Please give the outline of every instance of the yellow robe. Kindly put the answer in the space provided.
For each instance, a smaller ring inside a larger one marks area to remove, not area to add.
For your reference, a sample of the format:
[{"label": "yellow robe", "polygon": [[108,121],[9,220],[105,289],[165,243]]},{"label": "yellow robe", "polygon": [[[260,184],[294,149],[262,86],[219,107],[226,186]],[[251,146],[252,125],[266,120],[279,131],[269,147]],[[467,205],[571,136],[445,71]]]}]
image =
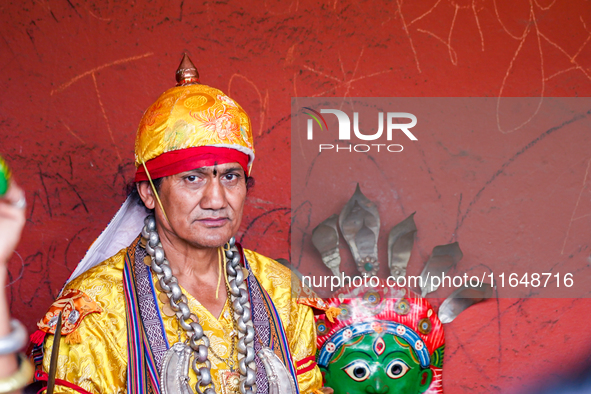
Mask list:
[{"label": "yellow robe", "polygon": [[[83,318],[76,330],[79,335],[79,344],[62,337],[59,352],[57,378],[69,381],[92,393],[125,393],[128,360],[125,299],[122,281],[126,248],[119,253],[83,274],[68,284],[67,289],[77,289],[88,295],[104,310],[100,313],[91,313]],[[299,304],[291,295],[291,273],[287,268],[272,260],[249,250],[243,250],[254,274],[273,300],[284,326],[294,363],[314,355],[316,351],[316,336],[312,308]],[[213,356],[213,351],[222,359],[227,359],[230,354],[234,327],[229,300],[225,305],[219,318],[215,317],[185,290],[191,311],[197,315],[210,341],[209,359],[212,364],[212,376],[218,393],[222,393],[218,372],[229,369],[225,362]],[[298,382],[301,393],[314,392],[323,386],[320,370],[316,368],[298,375]],[[176,317],[168,317],[161,312],[169,345],[176,343],[181,333],[183,341],[187,336],[178,327]],[[48,372],[53,336],[48,335],[44,345],[43,369]],[[74,393],[75,391],[57,385],[55,393]],[[195,373],[190,368],[191,388],[196,382]],[[310,363],[306,363],[297,368],[303,370]],[[158,300],[161,311],[164,303]],[[152,278],[155,284],[157,279],[153,273]],[[234,358],[237,365],[235,350]]]}]

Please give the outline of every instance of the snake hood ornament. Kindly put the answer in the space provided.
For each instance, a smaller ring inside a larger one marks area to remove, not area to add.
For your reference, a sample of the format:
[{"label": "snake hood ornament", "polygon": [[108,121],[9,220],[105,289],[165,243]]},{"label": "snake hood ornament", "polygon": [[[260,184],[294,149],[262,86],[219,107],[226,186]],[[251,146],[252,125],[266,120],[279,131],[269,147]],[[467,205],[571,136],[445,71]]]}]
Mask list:
[{"label": "snake hood ornament", "polygon": [[[376,283],[357,286],[347,286],[337,289],[326,302],[327,308],[324,313],[316,315],[317,347],[317,363],[323,374],[326,387],[331,387],[335,394],[381,392],[443,394],[442,378],[443,356],[445,347],[444,324],[452,321],[465,309],[491,296],[492,288],[487,283],[477,287],[464,287],[451,294],[441,305],[438,312],[424,296],[438,289],[427,282],[415,289],[394,284],[378,277]],[[361,275],[377,276],[379,268],[378,245],[380,221],[377,205],[366,197],[357,184],[355,192],[338,217],[339,227]],[[406,279],[406,273],[417,231],[413,213],[391,229],[388,238],[388,266],[391,277]],[[321,255],[323,262],[334,273],[337,260],[340,264],[338,235],[334,215],[317,225],[311,240]],[[464,256],[457,242],[435,247],[421,274],[423,278],[450,272]]]}]

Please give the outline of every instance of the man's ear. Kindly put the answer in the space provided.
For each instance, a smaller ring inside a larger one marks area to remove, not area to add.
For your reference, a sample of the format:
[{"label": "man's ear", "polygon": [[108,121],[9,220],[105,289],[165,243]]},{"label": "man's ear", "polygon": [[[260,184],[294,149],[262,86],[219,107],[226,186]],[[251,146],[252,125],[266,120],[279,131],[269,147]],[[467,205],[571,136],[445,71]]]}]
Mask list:
[{"label": "man's ear", "polygon": [[136,184],[137,190],[145,206],[149,209],[155,209],[155,200],[152,188],[149,182],[143,181]]}]

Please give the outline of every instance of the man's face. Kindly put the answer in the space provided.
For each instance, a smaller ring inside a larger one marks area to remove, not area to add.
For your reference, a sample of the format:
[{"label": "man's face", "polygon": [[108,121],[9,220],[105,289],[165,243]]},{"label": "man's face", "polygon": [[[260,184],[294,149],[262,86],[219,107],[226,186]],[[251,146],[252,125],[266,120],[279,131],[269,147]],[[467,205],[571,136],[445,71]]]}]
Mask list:
[{"label": "man's face", "polygon": [[206,248],[217,247],[226,243],[238,230],[241,221],[246,194],[245,174],[243,169],[238,163],[228,163],[196,169],[164,178],[160,186],[159,194],[169,222],[165,219],[160,210],[156,209],[157,222],[172,237],[176,237],[196,247]]}]

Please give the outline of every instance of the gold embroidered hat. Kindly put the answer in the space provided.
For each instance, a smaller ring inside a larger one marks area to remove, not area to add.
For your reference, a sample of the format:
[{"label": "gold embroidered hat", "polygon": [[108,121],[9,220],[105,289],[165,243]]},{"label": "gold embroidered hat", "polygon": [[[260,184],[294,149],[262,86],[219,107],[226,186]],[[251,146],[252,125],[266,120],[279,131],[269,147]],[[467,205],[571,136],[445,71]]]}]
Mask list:
[{"label": "gold embroidered hat", "polygon": [[250,119],[244,110],[232,99],[219,90],[199,83],[199,76],[197,70],[185,53],[176,74],[177,86],[166,91],[144,113],[137,132],[135,147],[136,181],[148,180],[146,168],[153,179],[171,175],[209,165],[237,162],[244,168],[245,174],[249,175],[254,158],[254,147]]}]

